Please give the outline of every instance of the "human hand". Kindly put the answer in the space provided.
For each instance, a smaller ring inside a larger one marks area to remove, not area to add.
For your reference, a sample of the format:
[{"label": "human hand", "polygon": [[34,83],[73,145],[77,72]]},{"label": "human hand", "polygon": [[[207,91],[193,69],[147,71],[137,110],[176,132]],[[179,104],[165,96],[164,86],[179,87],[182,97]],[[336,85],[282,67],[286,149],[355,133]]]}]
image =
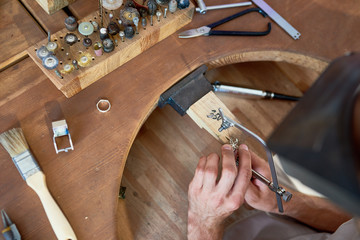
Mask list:
[{"label": "human hand", "polygon": [[[275,197],[275,193],[268,188],[269,187],[257,179],[252,179],[251,183],[250,183],[245,196],[245,200],[247,204],[256,209],[268,212],[278,213],[277,202]],[[252,169],[256,171],[268,179],[271,179],[271,174],[268,162],[261,158],[253,152],[249,151],[251,156],[251,161]]]},{"label": "human hand", "polygon": [[226,218],[243,204],[246,191],[251,179],[251,156],[246,145],[240,145],[239,150],[239,167],[236,166],[234,153],[230,145],[224,145],[222,148],[222,167],[220,179],[217,181],[218,177],[219,163],[220,159],[218,155],[214,153],[200,159],[196,169],[194,177],[189,186],[188,197],[189,201],[188,218],[188,239],[220,239],[223,231],[222,224],[225,218]]}]

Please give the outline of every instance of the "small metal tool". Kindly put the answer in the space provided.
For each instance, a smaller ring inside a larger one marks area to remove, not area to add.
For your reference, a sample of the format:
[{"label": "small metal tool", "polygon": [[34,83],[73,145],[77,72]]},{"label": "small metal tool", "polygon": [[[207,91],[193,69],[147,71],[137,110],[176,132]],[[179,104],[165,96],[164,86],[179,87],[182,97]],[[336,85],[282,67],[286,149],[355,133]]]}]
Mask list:
[{"label": "small metal tool", "polygon": [[63,77],[60,72],[60,70],[59,72],[56,68],[55,73],[60,79],[63,79]]},{"label": "small metal tool", "polygon": [[171,0],[169,3],[169,10],[172,14],[173,13],[177,10],[177,1],[175,0]]},{"label": "small metal tool", "polygon": [[37,57],[42,60],[43,59],[50,55],[51,54],[49,50],[48,51],[47,47],[43,46],[39,48],[36,53]]},{"label": "small metal tool", "polygon": [[51,70],[55,69],[58,66],[59,62],[58,58],[51,54],[46,57],[42,59],[42,64],[46,69]]},{"label": "small metal tool", "polygon": [[161,11],[157,11],[156,14],[158,23],[159,21],[160,23],[160,17],[162,16],[162,12]]},{"label": "small metal tool", "polygon": [[126,26],[124,32],[126,38],[129,39],[133,38],[135,34],[134,28],[131,26]]},{"label": "small metal tool", "polygon": [[[58,121],[52,122],[53,133],[54,133],[53,137],[53,141],[56,153],[58,154],[60,152],[67,152],[70,150],[74,150],[73,144],[72,141],[66,120],[62,120]],[[64,136],[68,136],[68,138],[70,146],[59,150],[56,142],[56,138],[58,137],[62,137]]]},{"label": "small metal tool", "polygon": [[195,8],[198,9],[199,9],[199,11],[197,10],[195,11],[202,13],[200,14],[205,14],[207,9],[207,8],[203,0],[196,0],[196,2],[199,8]]},{"label": "small metal tool", "polygon": [[268,29],[265,31],[261,32],[239,31],[225,31],[211,30],[214,28],[220,25],[230,21],[234,19],[249,13],[254,12],[260,13],[263,17],[267,17],[266,13],[259,8],[250,8],[228,17],[220,20],[214,23],[195,29],[188,30],[183,32],[179,33],[179,38],[191,38],[201,36],[219,35],[220,36],[263,36],[269,34],[271,30],[271,24],[269,21],[268,25]]},{"label": "small metal tool", "polygon": [[94,27],[92,23],[88,22],[83,22],[79,24],[78,29],[79,33],[83,35],[84,36],[90,36],[94,31]]},{"label": "small metal tool", "polygon": [[146,18],[142,18],[141,23],[142,26],[145,31],[146,29],[147,23],[147,19]]},{"label": "small metal tool", "polygon": [[225,4],[212,6],[205,6],[205,3],[202,7],[199,4],[200,1],[203,2],[203,1],[199,0],[197,0],[199,8],[196,8],[196,12],[198,12],[202,14],[204,14],[209,10],[214,10],[230,8],[239,7],[249,6],[252,5],[252,2],[245,2],[229,4]]},{"label": "small metal tool", "polygon": [[76,70],[79,70],[79,66],[77,60],[73,60],[72,63]]},{"label": "small metal tool", "polygon": [[104,52],[109,53],[113,51],[115,47],[114,44],[114,43],[110,38],[106,38],[108,39],[105,39],[102,41],[103,47]]},{"label": "small metal tool", "polygon": [[[270,190],[280,195],[283,199],[286,202],[290,201],[292,197],[292,194],[280,186],[277,188],[275,188],[273,183],[268,179],[264,176],[258,172],[252,169],[252,177],[257,179],[269,187]],[[239,140],[236,138],[235,139],[230,137],[231,138],[227,138],[233,150],[236,155],[236,166],[240,165],[239,164],[238,148],[239,144]],[[216,113],[216,110],[213,110],[210,115],[207,116],[209,117],[216,120],[221,120],[221,117],[220,113]]]},{"label": "small metal tool", "polygon": [[111,22],[108,24],[107,31],[108,29],[108,34],[113,35],[113,36],[119,33],[120,29],[120,28],[115,22]]},{"label": "small metal tool", "polygon": [[136,34],[139,34],[138,29],[139,21],[139,17],[134,17],[133,20],[133,22],[136,28]]},{"label": "small metal tool", "polygon": [[125,32],[124,31],[120,31],[119,34],[120,37],[122,42],[124,42],[125,38]]},{"label": "small metal tool", "polygon": [[[281,198],[284,194],[281,190],[278,191],[279,187],[277,177],[273,160],[271,151],[268,147],[264,140],[262,139],[257,135],[243,126],[229,118],[225,116],[224,116],[223,112],[221,108],[218,109],[222,120],[222,122],[221,126],[218,131],[220,132],[231,127],[235,127],[242,131],[248,135],[256,139],[264,148],[266,152],[267,157],[271,173],[273,182],[272,183],[272,188],[277,191],[276,192],[277,205],[278,205],[279,212],[283,212],[283,207]],[[287,195],[285,198],[288,199]]]},{"label": "small metal tool", "polygon": [[168,8],[164,8],[164,16],[162,17],[166,18],[167,16],[167,14]]},{"label": "small metal tool", "polygon": [[83,45],[87,48],[91,46],[92,44],[92,40],[89,38],[87,37],[83,39]]},{"label": "small metal tool", "polygon": [[283,18],[265,2],[262,0],[252,0],[254,3],[255,4],[265,12],[266,12],[271,19],[272,19],[295,40],[299,39],[300,35],[301,36],[300,32],[299,32],[293,27]]},{"label": "small metal tool", "polygon": [[153,16],[156,14],[157,6],[154,0],[150,0],[147,2],[148,10],[148,11],[150,15],[150,25],[153,26]]},{"label": "small metal tool", "polygon": [[108,38],[108,32],[107,28],[102,27],[101,29],[100,27],[100,39],[103,40],[107,38]]},{"label": "small metal tool", "polygon": [[65,22],[65,25],[66,29],[70,31],[74,31],[76,30],[78,25],[76,20],[75,17],[71,16],[70,16],[66,18],[64,24]]},{"label": "small metal tool", "polygon": [[188,0],[179,0],[177,5],[180,10],[183,9],[188,8],[190,4],[190,1]]},{"label": "small metal tool", "polygon": [[5,239],[6,240],[21,240],[21,237],[19,232],[15,224],[13,223],[4,210],[1,210],[1,214],[4,228],[2,231],[2,234]]},{"label": "small metal tool", "polygon": [[64,38],[65,42],[71,46],[76,43],[78,42],[78,38],[75,34],[71,33],[67,33]]},{"label": "small metal tool", "polygon": [[261,174],[256,171],[252,169],[252,177],[257,179],[268,186],[270,190],[276,193],[281,196],[284,201],[287,202],[291,200],[292,196],[292,194],[284,189],[283,187],[279,186],[276,188],[273,183]]},{"label": "small metal tool", "polygon": [[300,98],[298,97],[286,95],[281,94],[268,91],[259,90],[246,88],[231,86],[219,84],[221,83],[217,81],[213,84],[213,88],[214,92],[228,93],[232,93],[240,95],[246,97],[256,98],[273,99],[296,101],[300,100]]}]

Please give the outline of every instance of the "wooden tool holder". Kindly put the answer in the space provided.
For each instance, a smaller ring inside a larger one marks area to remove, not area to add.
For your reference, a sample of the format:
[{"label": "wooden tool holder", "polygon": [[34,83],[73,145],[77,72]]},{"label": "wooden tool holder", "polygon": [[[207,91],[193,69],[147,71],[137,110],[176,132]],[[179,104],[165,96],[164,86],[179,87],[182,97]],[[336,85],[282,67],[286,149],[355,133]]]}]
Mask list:
[{"label": "wooden tool holder", "polygon": [[[37,57],[36,51],[41,47],[47,45],[49,39],[44,39],[27,49],[28,54],[46,75],[65,96],[69,98],[87,87],[101,78],[140,54],[149,48],[175,32],[187,24],[191,22],[195,9],[194,5],[190,2],[190,6],[186,9],[178,10],[174,13],[167,12],[167,18],[161,17],[160,22],[157,21],[157,17],[153,15],[153,26],[150,25],[150,16],[147,17],[147,25],[146,30],[143,29],[140,21],[138,29],[139,34],[135,34],[132,39],[126,39],[123,43],[118,34],[111,37],[115,45],[115,49],[109,53],[104,52],[102,56],[96,56],[94,50],[94,45],[97,41],[101,43],[99,30],[88,36],[92,41],[92,46],[86,48],[82,43],[84,37],[77,30],[73,32],[78,38],[78,42],[71,46],[66,43],[64,39],[65,35],[70,32],[65,28],[50,36],[52,41],[56,42],[58,46],[54,53],[60,62],[55,70],[48,70],[43,67],[41,59]],[[90,58],[90,63],[85,67],[80,67],[80,65],[78,70],[74,69],[71,73],[63,73],[64,64],[72,64],[72,60],[78,60],[85,55]],[[119,16],[120,9],[115,11],[107,11],[103,8],[104,20],[104,28],[110,22],[109,17],[110,12],[114,16],[112,20],[117,23]],[[77,23],[96,21],[100,26],[100,19],[99,12],[97,11],[82,19]],[[56,69],[61,73],[62,79],[55,73]]]}]

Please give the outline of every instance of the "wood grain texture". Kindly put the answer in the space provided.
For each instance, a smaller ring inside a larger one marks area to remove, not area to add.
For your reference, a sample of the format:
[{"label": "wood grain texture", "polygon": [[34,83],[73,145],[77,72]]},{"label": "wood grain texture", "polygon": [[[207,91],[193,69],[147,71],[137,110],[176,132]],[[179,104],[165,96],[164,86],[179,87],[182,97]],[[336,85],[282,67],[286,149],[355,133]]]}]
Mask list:
[{"label": "wood grain texture", "polygon": [[[359,51],[359,31],[354,31],[359,24],[360,7],[355,0],[347,0],[342,2],[319,0],[308,2],[297,0],[272,0],[270,5],[302,33],[301,39],[295,42],[273,23],[273,32],[268,36],[259,38],[219,37],[202,37],[191,39],[179,39],[175,33],[144,52],[70,99],[66,99],[32,61],[27,58],[0,72],[0,132],[16,125],[21,125],[36,158],[47,176],[48,187],[69,221],[79,239],[122,239],[141,238],[137,234],[147,222],[134,217],[141,215],[151,220],[150,214],[157,199],[145,198],[142,192],[138,191],[138,198],[145,208],[129,208],[132,203],[118,204],[117,196],[124,167],[131,146],[140,128],[156,106],[159,96],[177,81],[202,64],[215,62],[228,56],[242,56],[246,53],[257,53],[246,58],[236,58],[225,62],[265,60],[288,61],[283,52],[292,54],[292,62],[311,66],[320,62],[328,62],[348,51]],[[25,239],[55,239],[42,207],[35,194],[26,187],[6,152],[0,150],[0,208],[4,208],[18,227]],[[247,64],[245,68],[229,66],[228,70],[242,76],[249,74],[260,74],[241,81],[241,87],[257,87],[294,95],[303,93],[313,82],[307,79],[305,69],[299,68],[291,73],[291,65],[278,65],[275,69],[271,63],[261,63],[255,71]],[[264,139],[282,119],[284,110],[292,108],[289,103],[277,102],[277,108],[272,108],[273,102],[251,102],[224,95],[226,104],[237,118]],[[31,32],[21,39],[20,44],[31,42],[39,36],[32,33],[38,31],[26,24],[26,19],[19,21],[17,8],[13,7],[16,1],[1,1],[1,11],[5,12],[1,30],[3,53],[6,58],[20,53],[16,45],[9,48],[7,35],[11,32],[22,27]],[[187,182],[180,182],[181,178],[190,180],[194,169],[184,173],[173,166],[177,164],[167,161],[174,153],[190,157],[195,156],[175,142],[163,138],[172,134],[173,130],[165,130],[159,139],[163,141],[161,145],[154,141],[149,143],[164,147],[171,146],[170,153],[161,148],[158,152],[152,150],[157,156],[171,156],[162,158],[168,172],[175,176],[182,192],[186,192]],[[56,155],[52,143],[51,120],[66,119],[73,139],[75,151]],[[262,29],[268,22],[255,14],[240,18],[220,27],[225,30],[245,28]],[[235,13],[240,9],[228,9],[219,11],[210,11],[204,15],[195,15],[192,23],[180,31],[205,25]],[[113,103],[110,112],[103,114],[96,111],[95,104],[100,97],[107,97]],[[181,123],[184,141],[199,141],[187,123]],[[206,154],[217,148],[218,144],[212,145],[213,137],[203,137],[201,150]],[[214,70],[206,74],[218,80],[222,75],[230,79],[228,72]],[[74,4],[83,9],[92,4],[87,1],[79,0]],[[295,81],[288,81],[278,77],[279,72],[292,77]],[[165,225],[156,228],[158,236],[163,231],[172,231]],[[171,205],[160,214],[161,222],[167,222],[166,214]],[[183,237],[184,224],[173,231]],[[145,233],[150,239],[153,234],[149,225]],[[121,231],[122,224],[132,226],[126,231]],[[162,120],[157,123],[158,129],[165,128]],[[131,185],[142,188],[143,180]],[[219,4],[214,0],[209,0],[206,4],[213,5]],[[228,102],[240,104],[233,109]],[[176,213],[187,207],[183,205]],[[190,149],[196,146],[189,142]],[[154,183],[163,182],[155,178]],[[134,167],[143,164],[141,160]],[[317,70],[322,67],[310,67]],[[46,36],[42,33],[40,40]]]},{"label": "wood grain texture", "polygon": [[[188,115],[182,117],[169,106],[162,109],[155,109],[151,115],[140,130],[129,153],[123,176],[122,185],[127,187],[126,200],[119,200],[119,216],[127,216],[128,224],[119,226],[120,233],[131,230],[133,239],[186,239],[187,207],[187,194],[188,186],[193,176],[198,160],[202,156],[215,152],[220,155],[220,143],[204,129],[200,129]],[[301,96],[304,91],[297,83],[300,78],[304,82],[312,83],[318,75],[315,71],[302,68],[286,63],[258,62],[260,63],[245,63],[227,66],[209,71],[206,75],[211,82],[218,81],[233,85],[273,91]],[[216,94],[235,116],[240,121],[248,128],[266,139],[280,121],[296,103],[276,100],[263,100],[245,99],[233,94],[220,94]],[[237,220],[254,213],[242,207],[231,216],[226,222],[227,226]],[[254,142],[245,140],[251,149],[264,156],[264,151],[260,145]]]},{"label": "wood grain texture", "polygon": [[52,34],[64,28],[64,21],[67,16],[68,18],[68,15],[62,10],[58,11],[54,14],[50,15],[43,9],[41,7],[36,1],[30,0],[21,0],[21,1],[27,9],[37,21],[45,31],[50,31],[51,33]]},{"label": "wood grain texture", "polygon": [[[82,43],[84,37],[79,32],[75,32],[79,41],[70,47],[64,40],[68,30],[65,28],[58,32],[52,35],[52,41],[56,41],[58,46],[54,53],[59,60],[59,65],[57,68],[62,74],[62,80],[57,76],[53,70],[48,70],[42,65],[42,61],[37,57],[36,52],[41,46],[45,46],[49,40],[46,39],[37,43],[28,49],[28,54],[55,85],[68,98],[76,94],[101,78],[145,51],[149,48],[167,37],[191,21],[194,11],[194,5],[191,4],[189,8],[177,11],[173,14],[168,14],[167,18],[161,18],[160,23],[153,17],[153,26],[148,25],[145,31],[139,24],[139,34],[137,34],[131,39],[126,39],[123,43],[119,35],[111,36],[114,42],[115,48],[112,52],[104,54],[100,56],[96,56],[93,47],[86,48]],[[63,69],[66,64],[72,65],[72,61],[76,59],[80,66],[82,56],[87,56],[89,63],[86,67],[79,67],[79,71],[74,69],[71,73],[66,73]],[[80,20],[79,23],[96,21],[99,22],[100,17],[97,11]],[[93,44],[97,42],[101,42],[98,30],[89,36]],[[108,15],[104,16],[104,27],[110,22],[107,11],[103,11]],[[113,12],[113,16],[118,16],[120,9]]]},{"label": "wood grain texture", "polygon": [[26,54],[26,49],[37,42],[44,38],[45,34],[37,24],[31,17],[26,10],[18,1],[6,0],[2,0],[0,3],[0,44],[1,42],[0,51],[0,71],[18,60],[23,58]]},{"label": "wood grain texture", "polygon": [[67,6],[73,2],[77,1],[75,0],[36,0],[37,2],[48,14],[52,14]]}]

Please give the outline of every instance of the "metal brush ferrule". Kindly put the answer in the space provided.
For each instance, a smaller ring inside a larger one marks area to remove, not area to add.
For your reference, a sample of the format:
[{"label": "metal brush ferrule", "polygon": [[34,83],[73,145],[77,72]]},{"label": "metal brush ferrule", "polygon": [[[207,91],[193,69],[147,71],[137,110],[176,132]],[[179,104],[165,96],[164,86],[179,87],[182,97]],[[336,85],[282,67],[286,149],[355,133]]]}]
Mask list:
[{"label": "metal brush ferrule", "polygon": [[41,171],[41,170],[35,158],[29,150],[26,151],[12,158],[13,161],[16,167],[24,180],[25,180],[29,177],[38,172]]}]

